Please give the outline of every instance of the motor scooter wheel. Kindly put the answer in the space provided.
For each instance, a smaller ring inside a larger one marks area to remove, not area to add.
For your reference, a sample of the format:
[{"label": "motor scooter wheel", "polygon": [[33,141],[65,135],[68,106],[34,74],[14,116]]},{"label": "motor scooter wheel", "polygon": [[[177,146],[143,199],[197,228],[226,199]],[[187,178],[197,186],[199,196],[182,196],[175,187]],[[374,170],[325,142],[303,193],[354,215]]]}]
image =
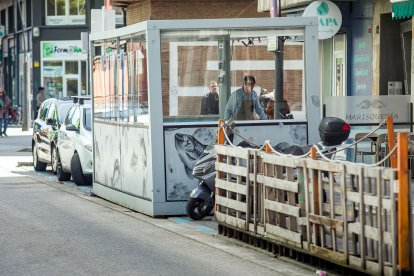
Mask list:
[{"label": "motor scooter wheel", "polygon": [[190,198],[186,206],[186,210],[189,217],[194,220],[200,220],[210,214],[213,209],[215,203],[211,202],[206,202],[202,199],[198,198]]}]

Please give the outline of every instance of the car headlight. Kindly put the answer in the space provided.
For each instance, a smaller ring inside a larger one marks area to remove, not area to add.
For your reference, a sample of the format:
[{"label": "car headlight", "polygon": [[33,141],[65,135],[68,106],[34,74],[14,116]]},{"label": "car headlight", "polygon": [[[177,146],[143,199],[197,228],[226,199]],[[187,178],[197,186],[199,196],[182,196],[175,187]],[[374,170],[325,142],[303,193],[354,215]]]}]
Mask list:
[{"label": "car headlight", "polygon": [[88,151],[92,152],[93,147],[92,146],[91,144],[88,144],[84,146]]}]

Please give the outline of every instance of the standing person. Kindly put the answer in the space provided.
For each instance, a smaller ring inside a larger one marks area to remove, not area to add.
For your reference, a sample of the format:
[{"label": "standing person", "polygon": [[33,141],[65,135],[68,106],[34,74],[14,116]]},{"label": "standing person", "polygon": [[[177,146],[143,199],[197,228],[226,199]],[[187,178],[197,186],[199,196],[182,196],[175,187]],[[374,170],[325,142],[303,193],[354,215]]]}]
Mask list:
[{"label": "standing person", "polygon": [[38,115],[38,111],[39,111],[41,105],[45,99],[44,96],[44,88],[39,86],[38,91],[36,98],[36,107],[34,119],[36,119]]},{"label": "standing person", "polygon": [[213,81],[211,81],[209,85],[209,92],[204,95],[201,102],[201,108],[200,115],[217,114],[219,114],[219,96],[217,90],[217,82]]},{"label": "standing person", "polygon": [[243,82],[242,87],[235,91],[231,94],[227,103],[226,108],[224,115],[224,118],[226,121],[230,119],[237,120],[254,120],[258,119],[262,120],[266,120],[267,118],[259,101],[257,94],[253,90],[255,83],[255,79],[252,75],[248,75],[243,78]]},{"label": "standing person", "polygon": [[11,102],[10,98],[6,95],[6,93],[4,89],[0,89],[0,137],[7,136],[6,132],[8,125],[9,110],[9,106]]}]

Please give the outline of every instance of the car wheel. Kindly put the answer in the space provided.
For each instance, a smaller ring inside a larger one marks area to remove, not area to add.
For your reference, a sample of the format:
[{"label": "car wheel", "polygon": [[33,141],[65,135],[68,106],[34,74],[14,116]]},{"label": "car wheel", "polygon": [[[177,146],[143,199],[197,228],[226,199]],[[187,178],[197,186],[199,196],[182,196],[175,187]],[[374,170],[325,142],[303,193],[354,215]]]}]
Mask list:
[{"label": "car wheel", "polygon": [[33,164],[35,171],[45,171],[47,166],[47,163],[39,161],[38,154],[38,147],[36,143],[35,143],[32,149],[33,163]]},{"label": "car wheel", "polygon": [[75,152],[71,160],[71,171],[74,182],[78,185],[91,185],[91,178],[84,175],[83,172],[80,160],[78,153]]},{"label": "car wheel", "polygon": [[56,150],[56,155],[57,159],[56,170],[57,179],[60,181],[66,181],[70,180],[71,176],[71,173],[67,173],[63,171],[62,165],[60,160],[60,156],[58,150]]},{"label": "car wheel", "polygon": [[57,172],[57,167],[58,161],[57,154],[57,150],[55,146],[53,146],[52,148],[51,161],[52,171],[56,176]]}]

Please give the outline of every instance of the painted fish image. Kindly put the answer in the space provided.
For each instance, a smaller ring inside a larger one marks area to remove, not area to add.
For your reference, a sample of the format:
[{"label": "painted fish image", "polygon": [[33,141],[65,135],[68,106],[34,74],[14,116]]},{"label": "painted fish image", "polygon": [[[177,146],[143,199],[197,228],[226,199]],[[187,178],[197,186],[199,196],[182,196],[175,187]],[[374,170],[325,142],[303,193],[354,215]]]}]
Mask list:
[{"label": "painted fish image", "polygon": [[178,154],[180,158],[184,165],[187,175],[192,179],[192,171],[199,157],[203,152],[206,147],[207,146],[202,144],[196,139],[191,135],[176,133],[175,136],[175,146]]}]

